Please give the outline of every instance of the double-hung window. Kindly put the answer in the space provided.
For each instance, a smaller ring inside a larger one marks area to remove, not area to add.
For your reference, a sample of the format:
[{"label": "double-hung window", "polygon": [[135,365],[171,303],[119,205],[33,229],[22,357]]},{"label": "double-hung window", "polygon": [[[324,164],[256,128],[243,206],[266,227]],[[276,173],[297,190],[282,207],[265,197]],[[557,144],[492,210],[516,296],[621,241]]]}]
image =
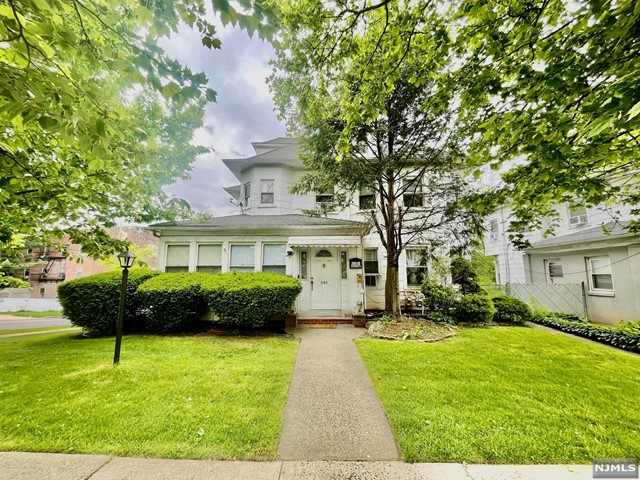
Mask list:
[{"label": "double-hung window", "polygon": [[253,272],[255,269],[255,245],[230,245],[230,263],[229,267],[231,272]]},{"label": "double-hung window", "polygon": [[403,199],[405,208],[416,208],[423,207],[424,196],[423,195],[423,187],[422,176],[418,177],[411,177],[403,179],[403,189],[404,187]]},{"label": "double-hung window", "polygon": [[428,272],[427,264],[428,266],[428,250],[425,248],[411,248],[406,250],[407,262],[407,286],[421,286]]},{"label": "double-hung window", "polygon": [[316,193],[316,204],[324,205],[329,206],[333,203],[335,191],[335,187],[331,186],[324,190]]},{"label": "double-hung window", "polygon": [[251,184],[252,183],[248,182],[243,185],[243,193],[242,206],[247,209],[250,208],[251,186]]},{"label": "double-hung window", "polygon": [[378,257],[377,252],[378,254],[378,249],[364,249],[364,265],[365,281],[365,285],[374,287],[377,286],[377,279],[379,272]]},{"label": "double-hung window", "polygon": [[589,278],[590,293],[613,294],[614,290],[610,259],[606,256],[602,256],[600,257],[595,257],[587,258],[587,267]]},{"label": "double-hung window", "polygon": [[489,236],[491,241],[496,241],[498,240],[499,232],[499,227],[498,220],[496,219],[491,219],[489,223]]},{"label": "double-hung window", "polygon": [[216,273],[220,273],[222,269],[222,245],[209,245],[203,244],[198,246],[198,256],[196,270],[197,272]]},{"label": "double-hung window", "polygon": [[275,205],[275,180],[261,180],[261,196],[260,201],[261,205]]},{"label": "double-hung window", "polygon": [[167,251],[165,268],[165,272],[171,273],[182,272],[189,272],[189,259],[190,245],[167,245]]},{"label": "double-hung window", "polygon": [[375,193],[373,189],[368,187],[361,187],[359,194],[359,210],[372,210],[376,208],[376,200]]},{"label": "double-hung window", "polygon": [[263,247],[262,271],[276,273],[284,275],[286,274],[286,244],[264,244]]},{"label": "double-hung window", "polygon": [[588,217],[586,208],[584,207],[580,207],[573,209],[569,207],[568,212],[569,226],[573,227],[580,226],[588,224]]}]

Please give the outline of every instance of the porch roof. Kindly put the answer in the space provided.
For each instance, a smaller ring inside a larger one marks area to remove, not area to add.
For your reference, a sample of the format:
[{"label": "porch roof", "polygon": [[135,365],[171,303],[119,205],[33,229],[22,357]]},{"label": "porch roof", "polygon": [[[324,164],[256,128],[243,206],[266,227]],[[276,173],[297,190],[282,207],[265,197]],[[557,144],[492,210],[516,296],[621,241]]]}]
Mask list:
[{"label": "porch roof", "polygon": [[359,236],[319,236],[291,236],[288,241],[289,246],[294,247],[346,247],[361,246],[361,240]]}]

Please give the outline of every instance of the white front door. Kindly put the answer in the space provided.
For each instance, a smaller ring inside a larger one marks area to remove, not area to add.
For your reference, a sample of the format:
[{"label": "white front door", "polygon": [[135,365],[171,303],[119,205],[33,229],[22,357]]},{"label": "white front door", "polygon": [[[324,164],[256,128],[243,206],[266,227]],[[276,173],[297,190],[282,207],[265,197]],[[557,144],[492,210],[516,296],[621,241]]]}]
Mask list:
[{"label": "white front door", "polygon": [[318,310],[340,309],[341,302],[340,291],[340,281],[339,260],[336,248],[317,248],[310,251],[311,255],[310,270],[311,294],[311,310]]}]

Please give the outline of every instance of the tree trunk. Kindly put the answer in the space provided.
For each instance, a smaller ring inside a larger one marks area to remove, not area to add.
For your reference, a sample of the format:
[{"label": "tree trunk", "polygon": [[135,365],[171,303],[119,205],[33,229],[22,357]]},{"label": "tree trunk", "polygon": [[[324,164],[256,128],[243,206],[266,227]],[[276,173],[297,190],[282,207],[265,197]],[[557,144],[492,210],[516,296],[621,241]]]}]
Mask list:
[{"label": "tree trunk", "polygon": [[385,311],[392,314],[394,317],[400,315],[398,288],[398,267],[397,262],[393,262],[392,256],[388,254],[387,259],[387,266],[385,286]]}]

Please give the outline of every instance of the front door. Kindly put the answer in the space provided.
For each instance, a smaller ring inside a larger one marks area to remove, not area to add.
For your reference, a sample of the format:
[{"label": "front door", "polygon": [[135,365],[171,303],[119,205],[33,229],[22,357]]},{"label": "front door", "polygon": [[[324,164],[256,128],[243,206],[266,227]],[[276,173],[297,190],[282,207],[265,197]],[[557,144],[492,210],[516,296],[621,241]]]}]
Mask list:
[{"label": "front door", "polygon": [[325,310],[334,309],[339,310],[341,302],[340,295],[340,282],[339,261],[336,249],[326,248],[311,249],[311,267],[310,271],[311,291],[311,310]]}]

